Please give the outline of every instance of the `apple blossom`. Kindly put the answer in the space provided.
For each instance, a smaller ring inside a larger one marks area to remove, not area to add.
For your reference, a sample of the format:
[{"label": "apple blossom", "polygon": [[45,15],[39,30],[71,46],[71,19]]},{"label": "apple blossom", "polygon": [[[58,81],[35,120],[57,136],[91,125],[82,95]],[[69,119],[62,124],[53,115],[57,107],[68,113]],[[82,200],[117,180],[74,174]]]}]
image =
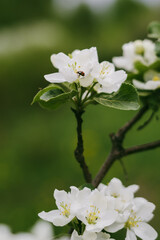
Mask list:
[{"label": "apple blossom", "polygon": [[134,86],[139,89],[148,90],[157,90],[155,89],[160,88],[160,72],[158,72],[154,70],[147,70],[149,71],[145,72],[144,77],[144,82],[139,81],[134,79],[133,82]]},{"label": "apple blossom", "polygon": [[126,80],[127,76],[127,75],[124,70],[115,71],[115,67],[112,63],[105,61],[101,63],[96,65],[92,72],[92,74],[98,83],[98,84],[95,85],[95,91],[96,89],[98,93],[105,92],[103,93],[108,93],[117,92],[119,89],[122,83]]},{"label": "apple blossom", "polygon": [[136,236],[136,235],[143,240],[155,240],[157,237],[157,233],[147,222],[151,220],[153,217],[153,213],[152,213],[155,208],[155,206],[154,204],[147,201],[146,199],[142,198],[135,198],[133,201],[133,207],[131,211],[131,213],[126,223],[125,224],[125,228],[127,228],[127,235],[125,240],[133,240],[137,239]]},{"label": "apple blossom", "polygon": [[57,188],[54,192],[54,197],[56,200],[56,204],[58,208],[58,210],[54,210],[47,213],[43,211],[44,212],[39,213],[39,217],[47,221],[51,222],[56,226],[63,226],[67,224],[73,220],[73,218],[77,216],[77,212],[78,212],[82,205],[81,205],[88,197],[91,193],[91,190],[87,188],[82,189],[84,190],[79,190],[75,187],[71,187],[71,192],[68,193],[62,190],[63,191],[58,191]]},{"label": "apple blossom", "polygon": [[137,61],[139,61],[148,66],[149,65],[156,61],[157,58],[155,52],[155,44],[151,41],[147,39],[143,40],[135,40],[137,41],[127,43],[122,46],[123,52],[123,56],[119,57],[115,57],[113,58],[113,62],[118,68],[122,68],[130,72],[135,71],[134,64]]},{"label": "apple blossom", "polygon": [[117,213],[114,209],[110,209],[108,205],[108,200],[106,196],[103,196],[105,195],[96,189],[89,195],[88,200],[85,205],[86,206],[83,206],[81,210],[77,216],[77,218],[83,222],[86,226],[86,230],[90,232],[99,232],[105,227],[111,225],[114,221],[115,223],[118,214]]},{"label": "apple blossom", "polygon": [[98,65],[98,61],[97,48],[93,47],[89,49],[80,50],[76,50],[67,56],[67,55],[61,52],[57,54],[53,54],[51,57],[51,61],[54,67],[58,69],[60,71],[57,73],[50,74],[44,76],[46,80],[52,83],[58,83],[67,82],[71,83],[75,82],[79,82],[81,86],[86,87],[87,87],[92,84],[93,80],[93,76],[92,78],[91,73],[94,68],[97,63]]}]

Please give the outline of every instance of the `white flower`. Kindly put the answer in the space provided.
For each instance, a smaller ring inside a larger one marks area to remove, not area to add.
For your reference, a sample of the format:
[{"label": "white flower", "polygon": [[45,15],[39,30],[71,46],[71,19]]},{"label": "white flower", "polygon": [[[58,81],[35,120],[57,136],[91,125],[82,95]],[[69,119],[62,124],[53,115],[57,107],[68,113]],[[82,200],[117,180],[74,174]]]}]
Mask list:
[{"label": "white flower", "polygon": [[67,82],[71,83],[75,82],[79,82],[81,86],[86,87],[87,87],[92,84],[93,80],[93,78],[91,75],[91,73],[94,67],[98,62],[97,48],[93,47],[89,49],[80,50],[76,50],[71,54],[68,56],[63,53],[53,54],[51,57],[51,61],[54,67],[58,69],[60,71],[57,73],[50,74],[44,76],[46,80],[52,83],[58,83]]},{"label": "white flower", "polygon": [[62,190],[62,191],[55,190],[54,193],[54,197],[56,200],[56,204],[58,208],[58,210],[54,210],[47,213],[45,212],[44,211],[38,214],[40,218],[41,218],[47,221],[51,222],[56,226],[63,226],[69,223],[73,218],[77,216],[77,213],[82,206],[85,201],[91,193],[91,190],[87,188],[84,188],[84,189],[80,191],[79,189],[75,187],[71,187],[71,192],[68,193]]},{"label": "white flower", "polygon": [[78,235],[78,233],[74,230],[71,237],[71,240],[110,240],[108,239],[113,240],[115,239],[111,239],[109,234],[101,232],[99,233],[90,232],[84,231],[83,235]]},{"label": "white flower", "polygon": [[115,232],[124,227],[124,224],[127,220],[130,214],[130,213],[132,206],[132,201],[134,197],[134,193],[139,189],[138,185],[131,185],[127,187],[124,187],[122,183],[119,179],[115,178],[113,178],[109,183],[107,186],[103,184],[99,184],[98,188],[104,195],[109,196],[111,197],[109,202],[111,207],[112,204],[112,208],[118,212],[118,216],[115,222],[111,225],[105,228],[106,231],[111,232]]},{"label": "white flower", "polygon": [[0,240],[11,240],[12,235],[9,227],[3,224],[1,224],[0,227]]},{"label": "white flower", "polygon": [[119,89],[122,83],[126,80],[127,76],[127,75],[124,70],[115,71],[115,68],[113,64],[109,62],[105,61],[101,63],[96,65],[91,74],[96,79],[99,84],[96,84],[95,86],[95,90],[99,93],[103,92],[108,93],[117,92]]},{"label": "white flower", "polygon": [[84,207],[79,211],[79,215],[78,213],[77,218],[83,222],[86,226],[86,231],[93,232],[99,232],[105,227],[110,225],[114,222],[115,222],[117,217],[117,213],[115,210],[111,209],[109,209],[107,197],[96,189],[89,195],[88,200],[85,204],[86,205],[81,205]]},{"label": "white flower", "polygon": [[149,65],[156,61],[157,58],[155,52],[155,44],[151,41],[146,39],[144,40],[135,40],[137,41],[127,43],[122,46],[123,52],[123,56],[119,57],[115,57],[113,58],[113,62],[118,68],[122,68],[130,72],[135,70],[134,66],[134,62],[139,61],[146,65]]},{"label": "white flower", "polygon": [[133,199],[134,195],[134,194],[139,188],[139,186],[137,185],[131,185],[127,187],[124,187],[122,183],[119,179],[115,178],[114,178],[107,184],[109,185],[100,184],[98,187],[99,190],[103,192],[106,196],[110,196],[116,198],[120,198],[125,202],[127,202]]},{"label": "white flower", "polygon": [[157,237],[157,233],[147,222],[151,220],[153,217],[153,213],[152,213],[155,208],[155,206],[154,204],[149,202],[143,198],[136,198],[133,200],[133,204],[134,204],[130,215],[126,223],[125,222],[125,226],[127,229],[127,235],[125,240],[137,240],[136,235],[140,238],[144,240],[155,240]]},{"label": "white flower", "polygon": [[158,88],[160,88],[160,73],[153,70],[151,70],[147,71],[144,75],[144,81],[146,82],[136,81],[138,80],[133,80],[133,83],[135,87],[139,89],[150,90],[154,90]]}]

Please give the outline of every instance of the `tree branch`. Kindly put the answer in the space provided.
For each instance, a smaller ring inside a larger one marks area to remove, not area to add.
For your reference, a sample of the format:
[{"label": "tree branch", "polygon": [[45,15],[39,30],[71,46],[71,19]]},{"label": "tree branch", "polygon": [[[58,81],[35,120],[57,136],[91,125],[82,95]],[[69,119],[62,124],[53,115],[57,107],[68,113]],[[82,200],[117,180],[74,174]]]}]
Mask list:
[{"label": "tree branch", "polygon": [[146,106],[143,106],[135,116],[122,127],[120,128],[116,134],[116,137],[120,139],[118,140],[122,140],[120,141],[123,142],[125,136],[128,131],[138,122],[147,111],[149,109],[148,105],[144,105]]},{"label": "tree branch", "polygon": [[123,156],[126,156],[131,154],[140,152],[145,151],[146,151],[157,148],[158,147],[160,147],[160,140],[157,141],[145,144],[135,146],[128,148],[124,150]]},{"label": "tree branch", "polygon": [[125,149],[123,146],[123,142],[126,134],[142,117],[146,112],[149,109],[147,105],[143,107],[142,107],[138,113],[128,122],[122,127],[120,128],[116,134],[112,133],[110,136],[112,143],[112,147],[111,151],[106,160],[103,164],[94,180],[92,182],[93,186],[97,187],[111,167],[115,161],[124,157],[125,156],[136,153],[144,151],[147,151],[155,148],[160,147],[160,140],[153,142],[141,145],[135,146]]},{"label": "tree branch", "polygon": [[71,109],[75,115],[77,122],[77,146],[74,152],[75,157],[79,164],[82,169],[85,180],[87,183],[91,183],[92,181],[92,177],[89,171],[87,164],[85,163],[85,159],[83,154],[84,152],[83,142],[82,131],[82,125],[83,121],[82,119],[82,115],[84,112],[85,111],[80,109],[76,110],[72,108]]}]

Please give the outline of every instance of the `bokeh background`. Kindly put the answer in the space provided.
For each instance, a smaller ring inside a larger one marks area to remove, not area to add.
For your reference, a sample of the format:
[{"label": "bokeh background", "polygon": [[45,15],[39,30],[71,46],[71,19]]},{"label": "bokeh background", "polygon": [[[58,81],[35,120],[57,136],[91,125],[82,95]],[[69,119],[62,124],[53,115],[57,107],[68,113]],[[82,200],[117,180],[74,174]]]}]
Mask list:
[{"label": "bokeh background", "polygon": [[[113,56],[121,55],[121,46],[126,42],[137,39],[142,39],[146,37],[148,24],[154,20],[160,20],[160,0],[151,0],[47,0],[0,0],[0,87],[1,91],[0,98],[1,107],[0,120],[0,222],[10,225],[14,232],[26,231],[38,220],[37,213],[43,210],[50,210],[55,207],[52,195],[55,188],[68,190],[70,185],[81,186],[84,182],[81,171],[72,154],[76,144],[76,122],[68,104],[52,112],[48,112],[35,105],[31,106],[31,102],[38,89],[48,86],[42,75],[55,71],[50,61],[50,55],[61,51],[67,53],[71,52],[75,49],[82,49],[97,46],[100,60],[111,60]],[[111,146],[108,134],[115,131],[135,114],[135,112],[118,111],[100,106],[89,106],[84,116],[84,124],[83,128],[86,160],[94,176],[106,157]],[[135,183],[140,185],[140,190],[138,194],[154,202],[157,206],[152,224],[159,232],[160,200],[160,148],[152,151],[141,153],[125,158],[124,162],[128,175],[127,181],[120,163],[116,162],[106,177],[103,182],[107,182],[113,177],[119,177],[126,185]],[[136,130],[137,125],[127,136],[125,145],[130,146],[155,140],[160,137],[160,121],[154,119],[150,125],[141,131]],[[139,124],[146,120],[150,113],[148,113]],[[56,233],[67,230],[57,228]],[[119,240],[125,239],[117,235]]]}]

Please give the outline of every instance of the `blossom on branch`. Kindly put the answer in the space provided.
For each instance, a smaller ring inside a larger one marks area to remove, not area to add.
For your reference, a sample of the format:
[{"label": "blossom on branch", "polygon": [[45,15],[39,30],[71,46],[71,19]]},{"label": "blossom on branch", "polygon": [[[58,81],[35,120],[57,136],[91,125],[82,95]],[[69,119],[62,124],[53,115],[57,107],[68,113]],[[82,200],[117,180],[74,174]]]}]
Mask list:
[{"label": "blossom on branch", "polygon": [[144,73],[144,82],[139,81],[134,79],[133,82],[134,86],[139,89],[148,90],[157,90],[155,89],[160,88],[160,72],[158,72],[154,70],[148,70],[148,71]]},{"label": "blossom on branch", "polygon": [[145,65],[147,66],[151,64],[157,60],[157,57],[155,51],[155,44],[150,40],[146,39],[144,40],[135,40],[137,41],[127,43],[122,46],[123,54],[123,56],[119,57],[115,57],[113,58],[113,62],[118,68],[122,68],[130,72],[136,71],[134,66],[135,62],[139,61]]}]

